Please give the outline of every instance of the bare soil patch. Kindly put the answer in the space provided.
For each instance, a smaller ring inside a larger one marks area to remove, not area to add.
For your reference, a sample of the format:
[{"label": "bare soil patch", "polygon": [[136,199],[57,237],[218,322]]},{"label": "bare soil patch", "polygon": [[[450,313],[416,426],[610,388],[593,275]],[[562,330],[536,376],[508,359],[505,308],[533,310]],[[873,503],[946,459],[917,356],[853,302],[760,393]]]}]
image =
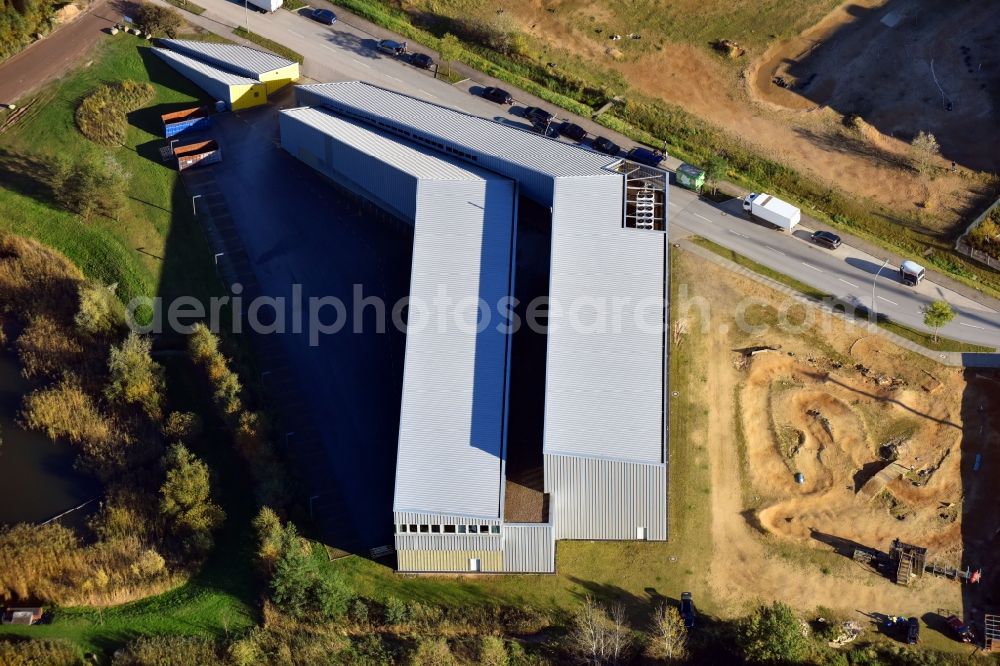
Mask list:
[{"label": "bare soil patch", "polygon": [[[750,296],[768,304],[746,310],[751,323],[772,323],[774,311],[786,297],[747,279],[683,254],[679,263],[691,295],[712,304],[707,326],[684,335],[683,343],[699,345],[699,374],[704,367],[704,400],[712,409],[706,435],[711,472],[712,551],[708,584],[719,605],[736,613],[757,600],[781,599],[805,611],[823,605],[837,610],[918,614],[942,608],[960,610],[971,595],[988,593],[927,574],[906,588],[866,569],[849,559],[854,546],[887,551],[894,537],[929,548],[929,562],[990,567],[994,563],[995,529],[982,517],[994,511],[995,502],[983,490],[1000,481],[998,467],[986,465],[971,475],[971,451],[984,450],[1000,439],[996,423],[985,418],[969,432],[966,425],[971,403],[981,404],[984,416],[1000,413],[1000,392],[987,387],[1000,376],[987,373],[980,380],[959,369],[942,367],[841,320],[814,312],[802,331],[783,332],[773,327],[759,336],[741,332],[733,325],[736,306]],[[859,491],[894,460],[902,468],[869,498]],[[761,344],[779,348],[745,359],[736,351]],[[804,474],[804,483],[796,483],[795,473]]]}]

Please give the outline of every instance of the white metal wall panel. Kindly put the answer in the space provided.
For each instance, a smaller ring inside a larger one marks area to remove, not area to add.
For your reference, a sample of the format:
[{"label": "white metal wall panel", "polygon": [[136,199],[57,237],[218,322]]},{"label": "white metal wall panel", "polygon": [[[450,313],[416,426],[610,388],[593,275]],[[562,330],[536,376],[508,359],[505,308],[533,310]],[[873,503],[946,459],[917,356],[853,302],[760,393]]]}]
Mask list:
[{"label": "white metal wall panel", "polygon": [[544,455],[544,482],[546,492],[551,494],[554,513],[554,535],[556,539],[584,539],[633,540],[637,538],[637,528],[645,527],[647,540],[666,540],[667,534],[666,466],[567,456]]},{"label": "white metal wall panel", "polygon": [[498,177],[492,180],[455,182],[421,180],[414,236],[394,506],[394,510],[434,513],[462,513],[489,518],[500,518],[504,446],[504,412],[508,363],[506,338],[492,322],[486,327],[477,326],[481,300],[491,309],[510,292],[515,196],[515,183]]},{"label": "white metal wall panel", "polygon": [[179,53],[159,48],[152,48],[153,52],[177,71],[190,80],[216,100],[230,101],[230,87],[236,85],[259,85],[258,81],[222,70]]},{"label": "white metal wall panel", "polygon": [[325,175],[411,224],[416,213],[416,196],[419,177],[402,168],[400,162],[387,161],[369,144],[354,141],[347,128],[340,126],[335,128],[339,120],[321,111],[310,109],[294,109],[278,114],[282,148]]},{"label": "white metal wall panel", "polygon": [[664,462],[664,393],[666,266],[666,234],[622,227],[622,182],[604,178],[566,178],[557,180],[552,223],[549,327],[547,345],[544,434],[544,452],[550,454],[593,456],[656,464]]},{"label": "white metal wall panel", "polygon": [[520,524],[506,524],[503,528],[504,541],[503,548],[503,570],[509,573],[551,573],[555,571],[555,552],[554,533],[551,525]]},{"label": "white metal wall panel", "polygon": [[413,140],[467,160],[518,181],[524,194],[546,205],[551,203],[552,179],[567,176],[590,176],[611,175],[608,169],[617,159],[531,132],[428,102],[362,82],[350,81],[300,86],[296,86],[296,102],[301,105],[323,105],[396,131]]},{"label": "white metal wall panel", "polygon": [[257,49],[235,44],[227,44],[175,39],[162,39],[157,42],[170,50],[186,55],[219,68],[256,79],[263,74],[295,64],[295,62]]},{"label": "white metal wall panel", "polygon": [[500,551],[503,547],[502,539],[500,534],[469,535],[455,534],[396,534],[395,539],[395,550],[450,551]]}]

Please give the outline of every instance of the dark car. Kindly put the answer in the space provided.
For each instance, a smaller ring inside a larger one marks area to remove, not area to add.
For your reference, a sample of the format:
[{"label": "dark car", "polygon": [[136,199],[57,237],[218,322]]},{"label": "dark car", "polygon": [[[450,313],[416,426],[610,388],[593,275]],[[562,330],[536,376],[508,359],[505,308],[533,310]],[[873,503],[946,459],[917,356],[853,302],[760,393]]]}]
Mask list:
[{"label": "dark car", "polygon": [[414,66],[425,69],[431,69],[434,63],[431,57],[422,53],[416,53],[411,56],[410,63]]},{"label": "dark car", "polygon": [[539,107],[528,107],[524,109],[523,116],[534,124],[539,125],[545,125],[551,122],[554,117],[551,113]]},{"label": "dark car", "polygon": [[920,630],[919,620],[915,617],[910,617],[907,622],[907,631],[906,642],[909,644],[917,644],[919,641],[919,628]]},{"label": "dark car", "polygon": [[812,234],[811,239],[813,242],[817,244],[832,250],[837,248],[841,245],[842,241],[838,235],[825,231],[818,231]]},{"label": "dark car", "polygon": [[500,104],[513,104],[513,97],[505,90],[492,86],[484,89],[482,95],[484,98]]},{"label": "dark car", "polygon": [[967,643],[973,642],[973,634],[971,629],[968,625],[964,624],[960,618],[954,615],[947,618],[946,622],[948,626],[957,640]]},{"label": "dark car", "polygon": [[689,629],[695,627],[696,612],[694,607],[692,593],[688,592],[684,592],[681,594],[680,605],[680,614],[683,620],[685,627]]},{"label": "dark car", "polygon": [[592,146],[594,149],[602,153],[612,156],[618,155],[621,150],[619,146],[610,140],[604,137],[598,137],[593,140]]},{"label": "dark car", "polygon": [[653,167],[657,167],[663,161],[664,157],[663,153],[659,151],[650,149],[643,147],[635,147],[629,151],[627,156],[630,160]]},{"label": "dark car", "polygon": [[390,55],[399,56],[403,55],[406,52],[407,42],[397,42],[393,40],[384,39],[377,42],[377,49],[382,52]]},{"label": "dark car", "polygon": [[564,122],[560,128],[560,133],[565,136],[575,141],[581,141],[589,134],[580,126],[570,122]]},{"label": "dark car", "polygon": [[338,20],[336,15],[333,11],[326,9],[316,8],[311,11],[310,17],[314,20],[329,25],[333,24]]}]

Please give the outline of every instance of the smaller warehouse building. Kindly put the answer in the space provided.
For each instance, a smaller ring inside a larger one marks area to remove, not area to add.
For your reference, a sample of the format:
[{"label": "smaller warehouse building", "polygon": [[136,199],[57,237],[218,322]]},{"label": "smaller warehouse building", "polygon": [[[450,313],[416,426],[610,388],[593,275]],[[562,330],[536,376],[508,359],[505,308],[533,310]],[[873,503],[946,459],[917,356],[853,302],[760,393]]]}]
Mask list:
[{"label": "smaller warehouse building", "polygon": [[161,48],[153,48],[153,52],[175,70],[190,80],[215,100],[224,102],[230,110],[236,111],[264,104],[267,100],[266,85],[259,81],[218,68],[180,53]]},{"label": "smaller warehouse building", "polygon": [[163,39],[158,42],[160,46],[218,68],[265,84],[266,92],[270,94],[299,79],[299,63],[267,52],[240,45],[213,43],[189,40]]}]

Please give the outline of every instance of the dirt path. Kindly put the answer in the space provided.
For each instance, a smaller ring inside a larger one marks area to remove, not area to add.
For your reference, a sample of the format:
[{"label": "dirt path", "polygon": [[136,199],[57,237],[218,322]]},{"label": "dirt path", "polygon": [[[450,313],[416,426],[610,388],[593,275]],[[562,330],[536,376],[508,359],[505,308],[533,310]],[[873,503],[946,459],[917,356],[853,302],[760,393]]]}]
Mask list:
[{"label": "dirt path", "polygon": [[[734,365],[734,348],[749,343],[745,335],[735,331],[732,313],[738,301],[748,295],[776,302],[777,295],[750,281],[714,266],[700,265],[695,293],[712,303],[711,333],[703,337],[701,356],[705,369],[705,400],[712,408],[705,439],[710,459],[711,481],[712,549],[710,565],[710,585],[714,599],[734,617],[758,600],[780,599],[805,612],[822,605],[844,612],[922,613],[939,608],[961,609],[961,587],[953,582],[926,576],[907,589],[893,583],[832,552],[831,546],[811,540],[770,533],[757,522],[756,509],[764,505],[766,489],[753,488],[753,469],[745,482],[741,470],[744,466],[736,434],[736,391],[745,377]],[[846,351],[858,336],[836,323],[833,335],[835,346]],[[821,482],[826,493],[853,500],[853,493],[839,488],[829,479]],[[761,470],[783,478],[792,476],[781,464],[772,462],[773,468]],[[838,527],[841,533],[852,534],[849,516]],[[828,507],[818,506],[808,509],[822,518]],[[808,355],[811,344],[803,338],[798,341]],[[796,337],[781,338],[784,345],[795,344]],[[758,405],[743,405],[744,412],[762,408]],[[859,462],[845,457],[844,464],[850,468]],[[778,362],[786,358],[784,352],[773,356]],[[772,343],[771,338],[748,344]],[[761,435],[747,432],[748,439]],[[853,417],[843,414],[845,424]]]},{"label": "dirt path", "polygon": [[62,26],[43,39],[31,45],[25,50],[0,64],[0,104],[13,103],[74,67],[79,66],[80,62],[91,50],[98,41],[109,36],[105,30],[121,19],[114,13],[109,0],[96,0],[93,4],[71,22]]}]

